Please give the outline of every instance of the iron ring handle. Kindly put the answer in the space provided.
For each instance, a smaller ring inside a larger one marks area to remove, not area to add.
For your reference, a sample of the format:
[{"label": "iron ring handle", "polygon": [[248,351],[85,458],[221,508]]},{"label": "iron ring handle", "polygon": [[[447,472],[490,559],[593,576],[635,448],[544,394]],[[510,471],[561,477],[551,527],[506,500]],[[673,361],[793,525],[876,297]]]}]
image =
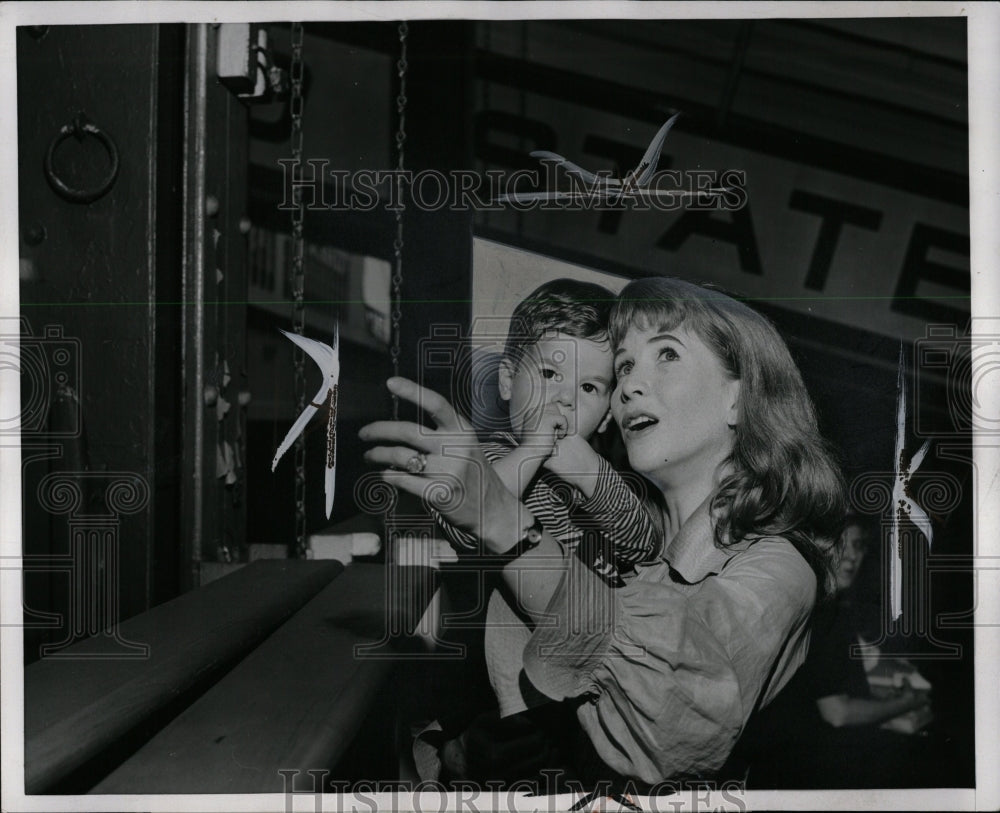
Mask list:
[{"label": "iron ring handle", "polygon": [[[70,124],[64,125],[50,143],[44,159],[44,170],[47,181],[56,193],[69,202],[78,203],[90,203],[102,197],[111,189],[117,177],[119,166],[119,153],[114,140],[80,112]],[[99,184],[89,189],[78,189],[70,186],[57,175],[53,165],[54,153],[61,143],[71,136],[81,140],[88,135],[94,137],[102,144],[110,159],[110,167],[107,174]]]}]

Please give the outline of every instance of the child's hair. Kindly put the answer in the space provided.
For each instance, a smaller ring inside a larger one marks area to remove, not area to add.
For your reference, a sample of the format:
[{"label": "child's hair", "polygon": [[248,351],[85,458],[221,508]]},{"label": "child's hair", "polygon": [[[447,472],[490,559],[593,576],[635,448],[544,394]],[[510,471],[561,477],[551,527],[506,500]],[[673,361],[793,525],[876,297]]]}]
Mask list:
[{"label": "child's hair", "polygon": [[611,291],[597,284],[562,278],[542,284],[517,305],[511,318],[503,355],[517,366],[526,349],[535,344],[549,332],[560,332],[572,337],[600,341],[608,338],[608,324],[611,308],[615,298]]}]

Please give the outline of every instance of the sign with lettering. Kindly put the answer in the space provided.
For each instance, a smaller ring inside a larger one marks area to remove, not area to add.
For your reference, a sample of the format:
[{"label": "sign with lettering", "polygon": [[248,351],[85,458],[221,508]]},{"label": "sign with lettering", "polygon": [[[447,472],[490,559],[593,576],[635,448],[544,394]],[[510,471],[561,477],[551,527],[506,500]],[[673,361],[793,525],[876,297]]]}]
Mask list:
[{"label": "sign with lettering", "polygon": [[[908,341],[925,336],[927,322],[965,326],[969,313],[969,209],[938,198],[930,188],[925,195],[874,182],[854,174],[837,172],[766,155],[687,133],[675,126],[664,145],[659,167],[680,179],[724,177],[726,172],[742,173],[745,203],[739,207],[639,208],[628,201],[621,207],[545,206],[478,213],[479,233],[588,266],[632,276],[667,274],[719,285],[734,293]],[[623,178],[641,157],[657,126],[570,103],[489,85],[489,107],[476,116],[476,151],[485,171],[530,167],[529,151],[554,151],[588,170]],[[552,172],[538,163],[539,184],[543,189],[553,181]],[[570,178],[559,172],[554,179],[564,189],[570,188]]]}]

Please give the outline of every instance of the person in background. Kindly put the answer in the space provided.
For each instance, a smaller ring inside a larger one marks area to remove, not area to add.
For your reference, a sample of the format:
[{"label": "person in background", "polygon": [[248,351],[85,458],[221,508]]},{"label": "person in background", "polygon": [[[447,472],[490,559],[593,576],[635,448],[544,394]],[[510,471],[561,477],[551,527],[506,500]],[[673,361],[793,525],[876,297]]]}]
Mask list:
[{"label": "person in background", "polygon": [[834,599],[819,606],[814,614],[807,661],[772,706],[755,721],[742,744],[751,763],[748,779],[749,787],[793,789],[821,788],[931,787],[945,781],[947,759],[932,736],[887,730],[879,726],[906,714],[930,712],[930,691],[912,686],[919,676],[901,676],[894,691],[876,696],[872,691],[867,668],[878,655],[858,632],[868,626],[866,609],[878,606],[859,593],[859,578],[876,537],[868,521],[851,514],[847,519],[835,568],[836,592]]}]

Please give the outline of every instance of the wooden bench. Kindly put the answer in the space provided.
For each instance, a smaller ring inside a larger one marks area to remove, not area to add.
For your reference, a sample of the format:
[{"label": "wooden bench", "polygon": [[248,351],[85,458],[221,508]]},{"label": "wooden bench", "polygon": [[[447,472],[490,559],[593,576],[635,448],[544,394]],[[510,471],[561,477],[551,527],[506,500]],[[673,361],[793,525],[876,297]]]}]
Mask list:
[{"label": "wooden bench", "polygon": [[119,625],[120,638],[149,645],[147,658],[92,658],[99,643],[89,639],[66,649],[56,659],[41,660],[25,668],[26,793],[117,793],[280,792],[285,789],[281,770],[329,769],[335,765],[364,724],[376,696],[402,655],[391,639],[415,625],[421,602],[389,600],[389,596],[430,596],[435,576],[429,569],[356,562],[346,567],[334,561],[262,560]]}]

